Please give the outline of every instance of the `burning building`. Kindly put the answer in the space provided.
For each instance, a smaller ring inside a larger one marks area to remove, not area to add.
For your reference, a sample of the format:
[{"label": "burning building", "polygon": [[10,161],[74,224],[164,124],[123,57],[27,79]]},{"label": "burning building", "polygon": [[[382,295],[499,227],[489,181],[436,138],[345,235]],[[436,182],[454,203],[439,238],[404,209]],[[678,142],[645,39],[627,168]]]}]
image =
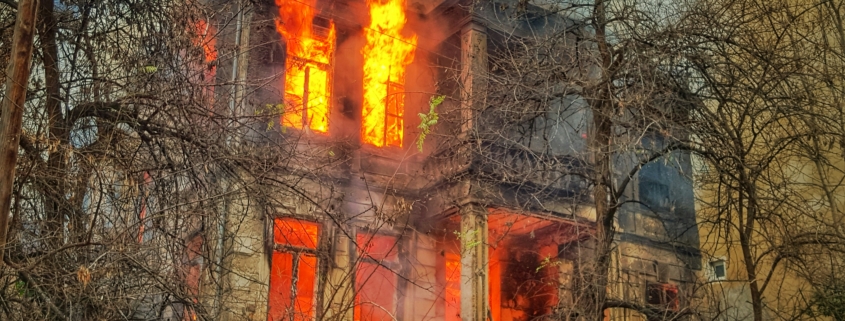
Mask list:
[{"label": "burning building", "polygon": [[[241,218],[222,220],[220,245],[233,253],[233,259],[222,260],[212,279],[228,298],[220,313],[234,320],[531,320],[575,318],[584,302],[582,276],[591,272],[588,262],[593,259],[596,216],[589,189],[590,160],[585,153],[590,117],[585,100],[572,93],[541,103],[500,104],[496,94],[504,90],[490,83],[510,72],[497,67],[496,60],[506,56],[507,49],[530,35],[574,26],[571,20],[546,9],[507,2],[470,5],[455,1],[370,0],[366,1],[280,0],[258,4],[243,20],[232,39],[220,39],[217,44],[223,48],[228,40],[241,52],[218,67],[218,78],[234,78],[240,113],[278,116],[265,128],[255,128],[255,144],[283,144],[302,157],[261,179],[296,178],[291,193],[257,195],[254,208],[243,209]],[[690,304],[683,296],[690,286],[693,271],[699,268],[691,182],[683,173],[689,169],[689,156],[678,152],[673,161],[644,164],[621,196],[629,201],[617,212],[617,232],[608,292],[633,303],[670,314]],[[648,131],[640,142],[653,148],[665,144],[663,136]],[[642,316],[631,312],[612,311],[607,317]],[[237,231],[227,230],[226,222],[243,222]],[[572,50],[566,48],[565,56],[582,65]],[[620,168],[627,164],[623,154],[615,158]],[[571,33],[573,48],[578,48],[576,33]],[[421,118],[439,120],[421,126]]]}]

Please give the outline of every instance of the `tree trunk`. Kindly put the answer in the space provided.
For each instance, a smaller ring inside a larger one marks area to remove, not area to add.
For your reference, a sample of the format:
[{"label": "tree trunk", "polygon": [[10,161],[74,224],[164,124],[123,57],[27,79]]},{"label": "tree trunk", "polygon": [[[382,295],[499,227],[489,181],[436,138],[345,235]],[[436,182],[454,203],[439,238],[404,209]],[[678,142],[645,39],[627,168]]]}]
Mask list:
[{"label": "tree trunk", "polygon": [[6,241],[14,178],[21,132],[24,103],[25,103],[32,56],[34,32],[38,4],[36,0],[20,0],[17,15],[12,44],[13,45],[8,73],[9,77],[6,84],[6,93],[2,102],[0,113],[0,263],[6,245]]},{"label": "tree trunk", "polygon": [[607,297],[608,274],[610,267],[611,252],[614,235],[613,225],[614,213],[611,208],[609,196],[611,178],[610,161],[608,144],[611,132],[611,122],[604,112],[607,105],[604,100],[597,102],[598,107],[593,110],[593,137],[590,141],[591,151],[595,166],[595,189],[593,194],[595,203],[596,215],[596,263],[593,280],[588,286],[594,299],[595,309],[594,314],[595,320],[600,321],[604,319],[604,307]]},{"label": "tree trunk", "polygon": [[594,165],[594,189],[593,194],[596,213],[596,246],[595,269],[593,273],[593,279],[587,285],[594,303],[592,314],[589,318],[598,321],[604,320],[604,312],[607,299],[608,277],[611,259],[611,253],[614,237],[613,223],[615,212],[611,197],[611,185],[610,148],[613,124],[611,117],[613,115],[612,94],[609,88],[611,84],[613,54],[607,43],[605,29],[607,22],[605,12],[604,0],[595,0],[593,9],[596,38],[600,59],[601,75],[596,85],[588,92],[591,99],[592,127],[591,136],[589,141],[591,157]]},{"label": "tree trunk", "polygon": [[[757,210],[755,200],[754,182],[749,176],[741,165],[738,169],[740,179],[741,189],[748,193],[747,199],[743,199],[742,191],[740,192],[739,199],[739,209],[745,209],[745,218],[740,212],[740,244],[745,265],[751,298],[753,313],[754,321],[763,321],[762,304],[762,294],[760,290],[760,285],[757,280],[757,266],[756,261],[753,257],[752,248],[754,245],[753,235],[756,225],[756,216]],[[745,206],[741,205],[748,204]]]},{"label": "tree trunk", "polygon": [[[50,1],[40,1],[39,23],[40,49],[44,66],[45,89],[47,98],[45,102],[45,109],[49,117],[48,128],[50,140],[59,147],[49,153],[47,163],[48,175],[45,180],[45,211],[48,232],[55,233],[53,240],[55,246],[60,246],[64,241],[64,220],[69,218],[68,230],[75,229],[80,225],[73,222],[76,216],[70,208],[66,196],[70,190],[67,174],[68,153],[64,149],[70,147],[69,140],[69,128],[72,124],[67,124],[61,110],[60,78],[58,61],[57,30],[57,23],[54,16],[54,3]],[[68,238],[70,242],[76,241]]]}]

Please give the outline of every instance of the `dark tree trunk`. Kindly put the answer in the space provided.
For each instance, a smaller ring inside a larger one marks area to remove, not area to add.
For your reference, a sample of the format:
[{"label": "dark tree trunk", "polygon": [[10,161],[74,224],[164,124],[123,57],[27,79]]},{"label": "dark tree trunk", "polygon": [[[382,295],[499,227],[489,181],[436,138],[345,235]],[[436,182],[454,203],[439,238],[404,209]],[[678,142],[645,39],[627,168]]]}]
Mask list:
[{"label": "dark tree trunk", "polygon": [[6,86],[6,93],[2,102],[0,113],[0,262],[2,262],[3,253],[6,243],[12,191],[14,182],[15,170],[20,139],[24,104],[26,99],[27,88],[30,72],[35,24],[38,2],[34,0],[20,0],[19,4],[12,45],[13,46],[8,73],[9,77]]}]

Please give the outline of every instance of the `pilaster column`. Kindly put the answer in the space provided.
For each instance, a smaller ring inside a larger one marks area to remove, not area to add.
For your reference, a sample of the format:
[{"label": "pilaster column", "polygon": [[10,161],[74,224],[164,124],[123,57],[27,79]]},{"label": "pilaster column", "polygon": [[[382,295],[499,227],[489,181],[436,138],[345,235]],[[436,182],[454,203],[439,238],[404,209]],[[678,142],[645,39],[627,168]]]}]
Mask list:
[{"label": "pilaster column", "polygon": [[486,103],[487,73],[488,69],[487,36],[487,28],[475,21],[471,21],[462,27],[461,32],[461,73],[460,78],[462,86],[461,95],[461,135],[464,135],[473,128],[473,111],[485,107]]},{"label": "pilaster column", "polygon": [[460,210],[461,220],[460,240],[461,248],[461,283],[460,287],[461,309],[461,321],[483,321],[487,319],[489,306],[488,249],[487,241],[488,229],[486,208],[475,204],[468,204]]}]

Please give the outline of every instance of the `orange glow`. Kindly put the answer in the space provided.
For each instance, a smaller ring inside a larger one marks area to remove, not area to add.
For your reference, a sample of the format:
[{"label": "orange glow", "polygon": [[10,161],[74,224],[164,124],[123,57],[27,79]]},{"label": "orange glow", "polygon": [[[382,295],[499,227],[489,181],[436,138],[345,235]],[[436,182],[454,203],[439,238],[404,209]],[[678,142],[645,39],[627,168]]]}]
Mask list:
[{"label": "orange glow", "polygon": [[[308,254],[297,254],[277,251],[273,253],[272,271],[270,277],[270,296],[268,320],[272,321],[279,320],[312,320],[314,313],[315,280],[317,260],[315,256]],[[294,271],[294,258],[297,258],[298,263]],[[296,278],[293,277],[296,270]]]},{"label": "orange glow", "polygon": [[302,129],[305,123],[313,131],[324,133],[328,132],[328,119],[330,95],[330,84],[331,78],[329,64],[334,49],[335,31],[333,22],[329,22],[324,35],[319,29],[315,31],[314,21],[316,0],[276,0],[276,4],[279,8],[279,16],[276,20],[276,28],[286,42],[287,54],[285,74],[285,114],[280,118],[284,126]]},{"label": "orange glow", "polygon": [[380,147],[387,145],[401,147],[403,139],[404,91],[406,66],[412,62],[417,41],[416,35],[409,37],[402,36],[401,32],[406,22],[403,0],[368,0],[371,21],[366,33],[367,42],[362,51],[364,58],[364,98],[362,112],[362,141]]},{"label": "orange glow", "polygon": [[397,241],[396,237],[383,235],[359,233],[356,238],[359,248],[358,253],[361,260],[356,266],[355,280],[356,284],[356,303],[354,309],[354,321],[369,321],[394,320],[396,301],[396,292],[398,288],[398,281],[397,272],[388,268],[388,266],[397,264],[398,255]]},{"label": "orange glow", "polygon": [[388,260],[393,261],[397,259],[397,254],[398,250],[395,237],[391,236],[375,234],[369,234],[359,233],[356,238],[359,249],[359,256],[370,258],[374,260]]},{"label": "orange glow", "polygon": [[197,41],[197,45],[201,46],[204,52],[205,62],[209,63],[217,59],[216,38],[212,31],[213,31],[209,25],[205,20],[199,20],[196,24],[196,28],[200,37]]},{"label": "orange glow", "polygon": [[[314,254],[303,251],[285,252],[277,250],[273,252],[271,269],[268,320],[272,321],[279,320],[312,320],[314,316],[315,288],[317,265],[317,258]],[[274,243],[279,244],[311,249],[316,249],[318,240],[319,225],[315,223],[288,218],[275,219],[274,230]]]},{"label": "orange glow", "polygon": [[461,267],[460,256],[455,253],[447,253],[445,259],[445,321],[460,321],[460,289]]},{"label": "orange glow", "polygon": [[198,299],[202,270],[202,248],[204,240],[200,234],[186,241],[186,251],[183,263],[185,267],[183,278],[186,293],[190,298],[192,305],[186,305],[183,311],[183,321],[197,320],[197,315],[194,310],[193,305],[198,304]]},{"label": "orange glow", "polygon": [[551,314],[559,302],[558,293],[561,279],[560,270],[557,259],[559,252],[557,239],[577,236],[565,233],[572,227],[564,222],[510,212],[502,209],[490,209],[488,219],[488,242],[491,246],[489,251],[488,264],[490,314],[493,320],[510,321],[539,319],[538,317]]},{"label": "orange glow", "polygon": [[284,244],[301,247],[313,249],[317,248],[317,240],[319,229],[319,227],[316,223],[287,218],[277,219],[275,221],[274,241],[278,244]]},{"label": "orange glow", "polygon": [[365,262],[359,264],[356,269],[356,280],[358,284],[358,294],[356,297],[356,303],[354,311],[354,321],[371,321],[394,320],[395,310],[395,292],[398,287],[397,273],[377,264]]},{"label": "orange glow", "polygon": [[488,258],[488,281],[490,312],[493,320],[502,320],[502,314],[501,310],[502,304],[502,266],[503,262],[502,253],[506,254],[504,248],[501,243],[494,247],[489,247]]}]

